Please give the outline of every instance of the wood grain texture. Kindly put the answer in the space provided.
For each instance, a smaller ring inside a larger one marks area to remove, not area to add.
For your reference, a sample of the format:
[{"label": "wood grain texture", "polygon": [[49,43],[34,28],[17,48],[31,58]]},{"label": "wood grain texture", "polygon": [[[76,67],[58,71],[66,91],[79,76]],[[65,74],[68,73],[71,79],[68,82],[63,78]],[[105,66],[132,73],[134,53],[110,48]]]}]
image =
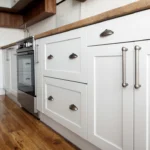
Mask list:
[{"label": "wood grain texture", "polygon": [[22,15],[14,14],[0,12],[0,27],[14,28],[18,28],[22,23],[23,25],[23,19]]},{"label": "wood grain texture", "polygon": [[139,0],[139,1],[129,4],[125,6],[120,7],[106,12],[99,14],[95,16],[91,17],[78,21],[74,23],[69,24],[55,29],[51,30],[48,31],[37,35],[35,35],[35,39],[37,39],[52,35],[53,35],[64,32],[74,29],[75,29],[89,25],[94,24],[111,19],[122,16],[136,12],[148,9],[150,9],[150,0]]},{"label": "wood grain texture", "polygon": [[31,115],[26,112],[19,107],[12,101],[7,97],[3,96],[0,96],[0,145],[0,149],[5,150],[77,150],[79,149],[69,143],[62,137],[56,133],[51,129],[44,125],[43,123],[36,119]]},{"label": "wood grain texture", "polygon": [[[56,0],[35,0],[37,1],[33,1],[29,6],[25,8],[22,12],[24,23],[25,25],[26,23],[26,26],[30,26],[35,23],[42,20],[55,14],[56,12]],[[24,26],[20,26],[23,27],[24,27]]]}]

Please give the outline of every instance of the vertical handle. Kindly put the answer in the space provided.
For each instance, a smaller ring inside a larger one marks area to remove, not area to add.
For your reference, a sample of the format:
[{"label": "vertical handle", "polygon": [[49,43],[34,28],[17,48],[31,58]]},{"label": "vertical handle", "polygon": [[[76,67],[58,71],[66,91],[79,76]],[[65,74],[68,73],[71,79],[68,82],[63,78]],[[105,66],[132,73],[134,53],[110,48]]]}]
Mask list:
[{"label": "vertical handle", "polygon": [[128,83],[126,83],[126,52],[129,50],[125,47],[123,47],[122,50],[122,87],[124,87],[124,88],[128,86]]},{"label": "vertical handle", "polygon": [[6,57],[7,55],[6,60],[7,61],[9,61],[9,57],[8,48],[6,52],[7,53]]},{"label": "vertical handle", "polygon": [[139,52],[141,49],[141,47],[139,46],[135,46],[135,86],[134,84],[135,89],[139,89],[141,86],[139,82]]},{"label": "vertical handle", "polygon": [[38,49],[39,45],[37,43],[36,46],[36,63],[39,63],[38,56]]}]

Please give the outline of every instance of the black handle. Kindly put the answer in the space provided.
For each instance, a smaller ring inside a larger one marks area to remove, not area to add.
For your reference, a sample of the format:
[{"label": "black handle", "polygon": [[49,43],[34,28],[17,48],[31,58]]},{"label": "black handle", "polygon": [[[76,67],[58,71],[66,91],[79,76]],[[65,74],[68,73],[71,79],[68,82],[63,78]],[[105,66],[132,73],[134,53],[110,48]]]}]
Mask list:
[{"label": "black handle", "polygon": [[111,30],[107,29],[99,35],[101,36],[99,37],[104,37],[109,36],[115,33]]},{"label": "black handle", "polygon": [[49,58],[49,60],[54,58],[53,55],[49,55],[47,58],[48,60]]},{"label": "black handle", "polygon": [[79,56],[73,53],[69,56],[70,59],[74,59],[78,57]]},{"label": "black handle", "polygon": [[77,111],[79,109],[73,104],[72,103],[69,107],[69,109],[73,111]]},{"label": "black handle", "polygon": [[49,96],[48,99],[49,101],[53,101],[55,99],[51,96]]}]

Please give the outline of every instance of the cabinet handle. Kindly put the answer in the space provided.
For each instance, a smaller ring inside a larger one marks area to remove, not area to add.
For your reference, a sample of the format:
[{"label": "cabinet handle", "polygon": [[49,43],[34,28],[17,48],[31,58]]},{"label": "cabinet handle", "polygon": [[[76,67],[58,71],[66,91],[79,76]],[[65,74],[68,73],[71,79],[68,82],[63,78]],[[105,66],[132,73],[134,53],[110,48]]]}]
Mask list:
[{"label": "cabinet handle", "polygon": [[30,78],[26,78],[26,80],[30,80]]},{"label": "cabinet handle", "polygon": [[104,37],[109,36],[115,33],[111,30],[107,29],[99,35],[101,36],[99,37]]},{"label": "cabinet handle", "polygon": [[77,111],[79,109],[73,104],[72,103],[69,107],[69,109],[73,111]]},{"label": "cabinet handle", "polygon": [[49,58],[49,60],[54,58],[53,55],[49,55],[47,58],[48,60]]},{"label": "cabinet handle", "polygon": [[123,47],[122,50],[122,87],[124,87],[124,88],[128,86],[128,83],[126,83],[126,52],[129,50],[125,47]]},{"label": "cabinet handle", "polygon": [[53,101],[55,99],[51,96],[49,96],[48,99],[49,101]]},{"label": "cabinet handle", "polygon": [[78,57],[79,56],[73,53],[69,56],[70,59],[74,59]]},{"label": "cabinet handle", "polygon": [[30,65],[32,63],[26,63],[26,65]]},{"label": "cabinet handle", "polygon": [[38,49],[39,45],[37,43],[36,48],[36,63],[38,64],[39,63],[38,56]]},{"label": "cabinet handle", "polygon": [[135,46],[135,86],[134,84],[135,89],[139,89],[141,86],[139,83],[139,52],[141,49],[141,47],[139,46]]}]

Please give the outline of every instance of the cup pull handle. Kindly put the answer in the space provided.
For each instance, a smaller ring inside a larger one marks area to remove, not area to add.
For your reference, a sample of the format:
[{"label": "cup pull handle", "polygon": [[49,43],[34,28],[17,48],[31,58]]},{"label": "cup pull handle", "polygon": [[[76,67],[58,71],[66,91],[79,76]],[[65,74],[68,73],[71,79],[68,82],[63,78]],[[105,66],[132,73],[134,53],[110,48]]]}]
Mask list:
[{"label": "cup pull handle", "polygon": [[111,35],[115,33],[111,30],[107,29],[99,35],[101,36],[99,37],[106,37]]},{"label": "cup pull handle", "polygon": [[70,59],[74,59],[78,57],[79,56],[74,53],[72,53],[69,57]]},{"label": "cup pull handle", "polygon": [[69,107],[69,109],[73,111],[77,111],[79,109],[73,104],[72,103]]}]

